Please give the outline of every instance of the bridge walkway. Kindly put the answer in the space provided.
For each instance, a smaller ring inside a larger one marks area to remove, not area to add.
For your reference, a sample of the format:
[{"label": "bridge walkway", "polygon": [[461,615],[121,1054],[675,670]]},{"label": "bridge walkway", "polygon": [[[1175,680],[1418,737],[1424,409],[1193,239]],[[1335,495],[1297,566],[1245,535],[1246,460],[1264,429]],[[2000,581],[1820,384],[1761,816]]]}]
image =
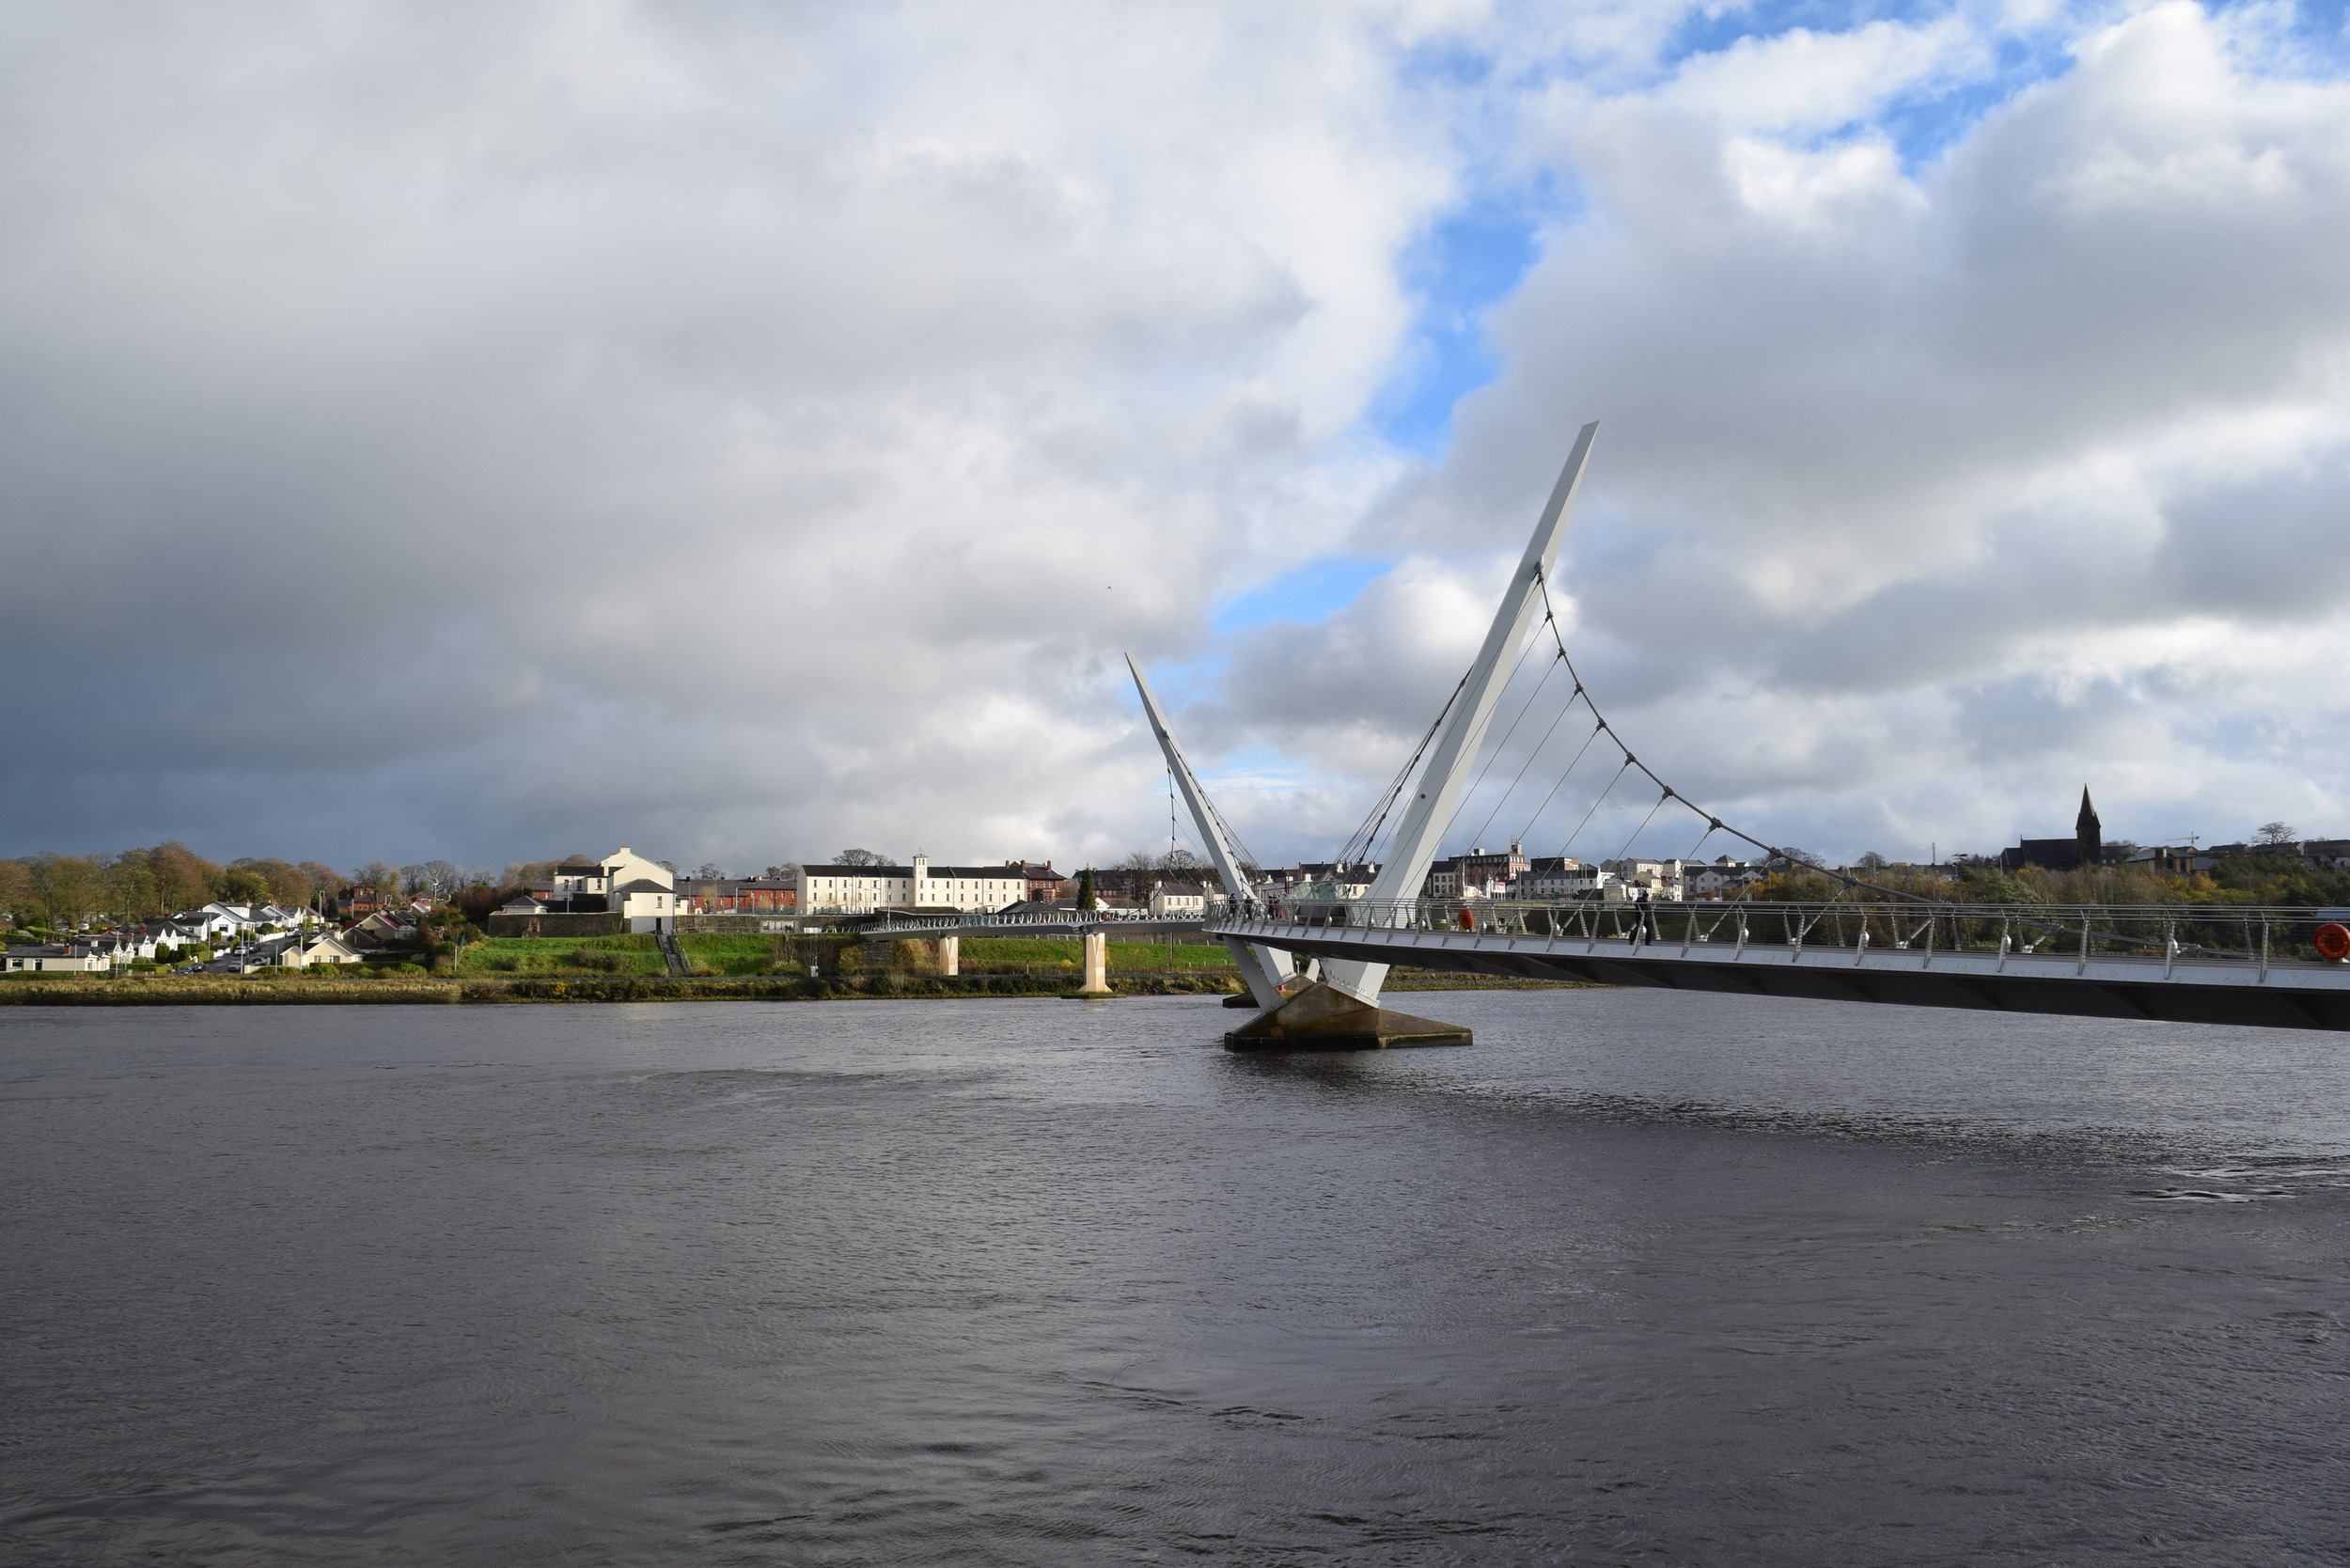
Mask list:
[{"label": "bridge walkway", "polygon": [[1863,904],[1516,905],[1421,903],[1376,907],[1332,905],[1246,912],[1211,924],[1210,933],[1319,958],[1464,972],[1755,995],[2038,1013],[2350,1030],[2350,964],[2323,958],[2315,949],[2319,927],[2350,918],[2350,911],[2170,906],[2157,908]]}]

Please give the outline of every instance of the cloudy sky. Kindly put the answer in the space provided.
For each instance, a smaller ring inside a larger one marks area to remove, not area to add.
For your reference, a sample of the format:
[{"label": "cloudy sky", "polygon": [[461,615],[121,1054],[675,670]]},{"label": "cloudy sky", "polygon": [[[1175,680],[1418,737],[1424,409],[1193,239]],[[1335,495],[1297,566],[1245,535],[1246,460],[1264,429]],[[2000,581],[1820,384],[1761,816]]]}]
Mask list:
[{"label": "cloudy sky", "polygon": [[[2086,782],[2112,837],[2235,839],[2264,820],[2350,835],[2350,39],[2333,5],[1467,3],[626,6],[9,6],[0,17],[0,853],[90,852],[179,837],[209,855],[501,862],[612,846],[745,869],[858,845],[954,860],[1108,856],[1167,841],[1165,779],[1118,655],[1143,661],[1226,810],[1267,859],[1335,851],[1464,669],[1576,427],[1602,428],[1559,576],[1567,642],[1621,732],[1676,786],[1773,841],[1905,858],[2065,832]],[[1555,853],[1591,795],[1573,780],[1527,845]],[[1578,850],[1613,853],[1647,808],[1610,800]],[[1686,823],[1660,822],[1643,849],[1686,851]]]}]

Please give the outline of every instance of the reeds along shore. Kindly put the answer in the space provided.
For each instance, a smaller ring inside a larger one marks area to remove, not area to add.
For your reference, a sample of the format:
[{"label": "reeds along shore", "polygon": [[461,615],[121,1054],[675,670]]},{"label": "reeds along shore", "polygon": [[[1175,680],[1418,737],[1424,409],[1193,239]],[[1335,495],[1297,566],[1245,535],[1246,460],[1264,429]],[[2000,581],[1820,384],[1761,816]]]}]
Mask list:
[{"label": "reeds along shore", "polygon": [[[622,976],[578,978],[445,979],[404,977],[360,979],[293,974],[279,978],[212,976],[33,976],[0,980],[0,1006],[415,1005],[948,998],[1058,996],[1068,989],[1067,980],[1049,976],[985,975],[952,977],[884,975],[810,979],[777,976]],[[1113,989],[1119,996],[1234,996],[1243,989],[1236,978],[1208,975],[1113,976]],[[1579,984],[1405,970],[1389,976],[1388,989],[1398,991],[1471,989],[1574,989]]]}]

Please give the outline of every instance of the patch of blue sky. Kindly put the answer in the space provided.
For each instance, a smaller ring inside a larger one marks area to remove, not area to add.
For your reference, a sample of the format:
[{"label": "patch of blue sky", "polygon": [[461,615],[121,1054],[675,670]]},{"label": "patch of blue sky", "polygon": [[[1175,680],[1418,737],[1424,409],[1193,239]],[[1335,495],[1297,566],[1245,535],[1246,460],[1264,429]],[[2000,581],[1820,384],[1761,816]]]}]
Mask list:
[{"label": "patch of blue sky", "polygon": [[[2350,69],[2350,0],[2295,0],[2284,30],[2295,47],[2307,53],[2311,62],[2329,69],[2327,74],[2338,75]],[[2269,0],[2233,0],[2230,3],[2212,6],[2217,12],[2256,7],[2265,8]]]},{"label": "patch of blue sky", "polygon": [[[1936,80],[1893,99],[1870,123],[1892,140],[1905,172],[1916,174],[1965,138],[1985,115],[2030,85],[2060,74],[2072,65],[2063,26],[2053,24],[2027,34],[2012,34],[1991,39],[1991,56],[1982,71],[1959,81]],[[1660,55],[1660,65],[1670,71],[1698,56],[1726,52],[1747,39],[1768,39],[1800,29],[1825,35],[1847,32],[1882,21],[1923,27],[1951,13],[1955,7],[1944,0],[1762,0],[1759,3],[1693,9]],[[1829,129],[1818,139],[1834,141],[1860,128],[1856,123]]]},{"label": "patch of blue sky", "polygon": [[[1143,673],[1163,708],[1176,713],[1198,702],[1219,698],[1230,669],[1230,656],[1214,654],[1174,665],[1147,667]],[[1122,668],[1119,679],[1124,681]]]},{"label": "patch of blue sky", "polygon": [[1686,10],[1681,24],[1659,50],[1658,64],[1668,73],[1692,57],[1725,52],[1745,39],[1770,39],[1803,28],[1817,34],[1840,34],[1883,21],[1918,24],[1935,21],[1956,8],[1947,0],[1752,0],[1747,4],[1701,6]]},{"label": "patch of blue sky", "polygon": [[1402,260],[1402,282],[1420,306],[1393,373],[1371,400],[1367,418],[1371,429],[1386,443],[1432,459],[1440,455],[1449,442],[1453,411],[1462,398],[1495,380],[1501,367],[1485,332],[1485,314],[1514,289],[1539,256],[1538,229],[1546,209],[1539,192],[1515,198],[1489,197],[1470,202],[1439,221],[1407,250]]},{"label": "patch of blue sky", "polygon": [[1297,760],[1272,746],[1261,745],[1245,749],[1219,760],[1213,767],[1195,771],[1213,800],[1220,791],[1235,794],[1251,792],[1274,790],[1295,790],[1307,783]]},{"label": "patch of blue sky", "polygon": [[2036,39],[2002,39],[1996,43],[1993,69],[1985,75],[1900,97],[1890,102],[1873,123],[1892,141],[1904,172],[1914,176],[1968,136],[1988,114],[2035,83],[2059,77],[2071,67],[2072,57],[2056,37]]},{"label": "patch of blue sky", "polygon": [[1308,562],[1265,586],[1227,602],[1214,612],[1212,624],[1217,632],[1231,633],[1258,628],[1278,619],[1304,624],[1317,623],[1351,604],[1364,588],[1393,568],[1393,560],[1325,556]]}]

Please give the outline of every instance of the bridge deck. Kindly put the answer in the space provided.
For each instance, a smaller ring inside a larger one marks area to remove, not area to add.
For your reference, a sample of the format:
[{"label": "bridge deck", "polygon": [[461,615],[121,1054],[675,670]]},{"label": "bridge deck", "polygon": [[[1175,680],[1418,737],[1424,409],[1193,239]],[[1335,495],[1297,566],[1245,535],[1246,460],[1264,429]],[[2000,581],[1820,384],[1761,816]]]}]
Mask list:
[{"label": "bridge deck", "polygon": [[[1674,910],[1663,921],[1663,937],[1639,933],[1636,917],[1618,917],[1612,932],[1587,918],[1581,931],[1405,929],[1283,917],[1234,917],[1213,922],[1208,932],[1306,955],[1463,972],[1768,996],[1995,1011],[2305,1028],[2350,1029],[2350,964],[2262,955],[2248,941],[2242,956],[2158,949],[2142,956],[2105,946],[2122,939],[2101,930],[2075,947],[2064,911],[2044,910],[2010,917],[2038,939],[2033,953],[2013,947],[1897,946],[1891,941],[1764,941],[1704,923],[1705,912]],[[2175,925],[2207,916],[2269,933],[2257,917],[2274,913],[2280,949],[2289,921],[2308,930],[2321,912],[2216,911],[2191,906],[2171,912]],[[1916,910],[1895,910],[1882,919],[1916,918]],[[1969,912],[1969,919],[1991,923],[1998,912]]]}]

